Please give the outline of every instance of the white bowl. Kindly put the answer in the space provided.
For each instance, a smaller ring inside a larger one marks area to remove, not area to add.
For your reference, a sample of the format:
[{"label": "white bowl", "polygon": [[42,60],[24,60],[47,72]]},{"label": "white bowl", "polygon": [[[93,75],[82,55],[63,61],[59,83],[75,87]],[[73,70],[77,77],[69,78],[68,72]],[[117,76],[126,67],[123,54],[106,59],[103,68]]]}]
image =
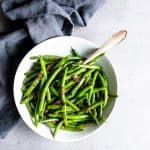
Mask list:
[{"label": "white bowl", "polygon": [[[49,128],[44,125],[41,124],[37,127],[34,126],[32,122],[31,117],[25,105],[21,104],[20,103],[21,98],[22,94],[21,89],[23,82],[24,76],[25,78],[24,73],[29,70],[33,62],[30,58],[31,56],[38,55],[43,55],[47,54],[54,55],[65,56],[69,54],[70,52],[71,47],[72,47],[78,51],[81,55],[88,57],[88,55],[95,51],[98,46],[91,42],[87,40],[81,38],[69,36],[65,36],[63,37],[59,37],[50,39],[41,43],[28,52],[21,62],[17,70],[14,81],[14,97],[17,108],[22,118],[27,125],[34,131],[40,135],[46,138],[56,141],[60,141],[67,142],[80,140],[98,131],[99,126],[94,125],[89,127],[83,131],[81,132],[73,132],[60,130],[55,138],[53,138],[53,137],[49,129]],[[99,62],[102,66],[105,73],[108,79],[109,86],[109,90],[110,94],[116,95],[117,93],[117,82],[115,74],[113,68],[111,64],[106,57],[103,57],[103,58],[99,60]],[[115,102],[114,98],[111,98],[105,110],[104,111],[104,117],[107,118],[110,114],[114,106]]]}]

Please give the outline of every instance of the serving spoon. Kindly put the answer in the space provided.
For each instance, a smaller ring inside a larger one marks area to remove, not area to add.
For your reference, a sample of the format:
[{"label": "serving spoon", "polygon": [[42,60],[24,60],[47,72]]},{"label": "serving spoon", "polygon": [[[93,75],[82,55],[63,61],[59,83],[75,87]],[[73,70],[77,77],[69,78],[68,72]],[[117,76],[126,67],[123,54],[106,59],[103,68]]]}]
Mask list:
[{"label": "serving spoon", "polygon": [[126,30],[122,30],[112,35],[112,37],[111,37],[106,41],[102,44],[102,46],[97,49],[96,52],[95,52],[83,62],[83,64],[87,64],[89,62],[103,53],[107,50],[113,47],[118,44],[125,39],[127,35],[127,31]]}]

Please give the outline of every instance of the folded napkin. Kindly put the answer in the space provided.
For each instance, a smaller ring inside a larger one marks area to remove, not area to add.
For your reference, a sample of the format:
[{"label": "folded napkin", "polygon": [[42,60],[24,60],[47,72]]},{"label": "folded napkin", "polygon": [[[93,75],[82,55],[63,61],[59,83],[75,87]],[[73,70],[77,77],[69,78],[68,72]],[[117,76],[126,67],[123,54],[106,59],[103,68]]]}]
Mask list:
[{"label": "folded napkin", "polygon": [[18,29],[6,35],[0,36],[0,138],[4,138],[8,133],[8,132],[16,123],[19,118],[19,116],[14,103],[13,94],[12,90],[14,75],[17,67],[20,61],[27,52],[36,44],[49,38],[65,35],[71,35],[74,26],[86,26],[87,22],[92,16],[97,9],[103,4],[104,0],[4,0],[2,4],[2,9],[4,13],[13,23],[18,24]]}]

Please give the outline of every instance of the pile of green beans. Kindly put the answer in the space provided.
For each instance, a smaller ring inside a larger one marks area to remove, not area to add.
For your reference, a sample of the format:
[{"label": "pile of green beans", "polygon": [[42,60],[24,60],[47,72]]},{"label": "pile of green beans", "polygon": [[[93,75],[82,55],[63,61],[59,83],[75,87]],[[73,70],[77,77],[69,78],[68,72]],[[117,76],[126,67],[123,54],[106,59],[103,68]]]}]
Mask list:
[{"label": "pile of green beans", "polygon": [[40,122],[46,125],[51,128],[54,138],[59,129],[73,131],[81,131],[93,123],[98,125],[103,119],[103,109],[107,106],[109,93],[108,90],[108,84],[107,79],[102,69],[102,66],[96,64],[96,59],[92,61],[85,65],[83,64],[84,58],[79,55],[76,51],[72,49],[72,54],[65,57],[56,56],[50,55],[46,55],[34,56],[30,58],[34,61],[33,65],[29,71],[25,73],[25,78],[23,82],[22,91],[22,97],[21,104],[25,104],[28,110],[32,117],[33,122],[37,127]]}]

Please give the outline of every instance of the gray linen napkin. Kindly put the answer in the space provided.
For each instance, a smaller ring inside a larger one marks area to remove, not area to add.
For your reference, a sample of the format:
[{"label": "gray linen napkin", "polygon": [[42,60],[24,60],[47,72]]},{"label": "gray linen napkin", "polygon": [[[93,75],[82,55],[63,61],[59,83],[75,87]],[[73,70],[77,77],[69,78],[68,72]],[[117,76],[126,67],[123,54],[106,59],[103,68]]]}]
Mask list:
[{"label": "gray linen napkin", "polygon": [[13,22],[19,24],[19,28],[12,32],[6,35],[0,36],[0,138],[4,138],[8,133],[8,132],[16,123],[19,118],[19,116],[14,103],[12,89],[13,82],[14,76],[17,66],[22,58],[34,45],[39,43],[46,39],[58,36],[67,35],[71,35],[74,26],[86,26],[87,22],[92,16],[97,9],[103,4],[104,0],[4,0],[2,4],[2,8],[5,15]]}]

